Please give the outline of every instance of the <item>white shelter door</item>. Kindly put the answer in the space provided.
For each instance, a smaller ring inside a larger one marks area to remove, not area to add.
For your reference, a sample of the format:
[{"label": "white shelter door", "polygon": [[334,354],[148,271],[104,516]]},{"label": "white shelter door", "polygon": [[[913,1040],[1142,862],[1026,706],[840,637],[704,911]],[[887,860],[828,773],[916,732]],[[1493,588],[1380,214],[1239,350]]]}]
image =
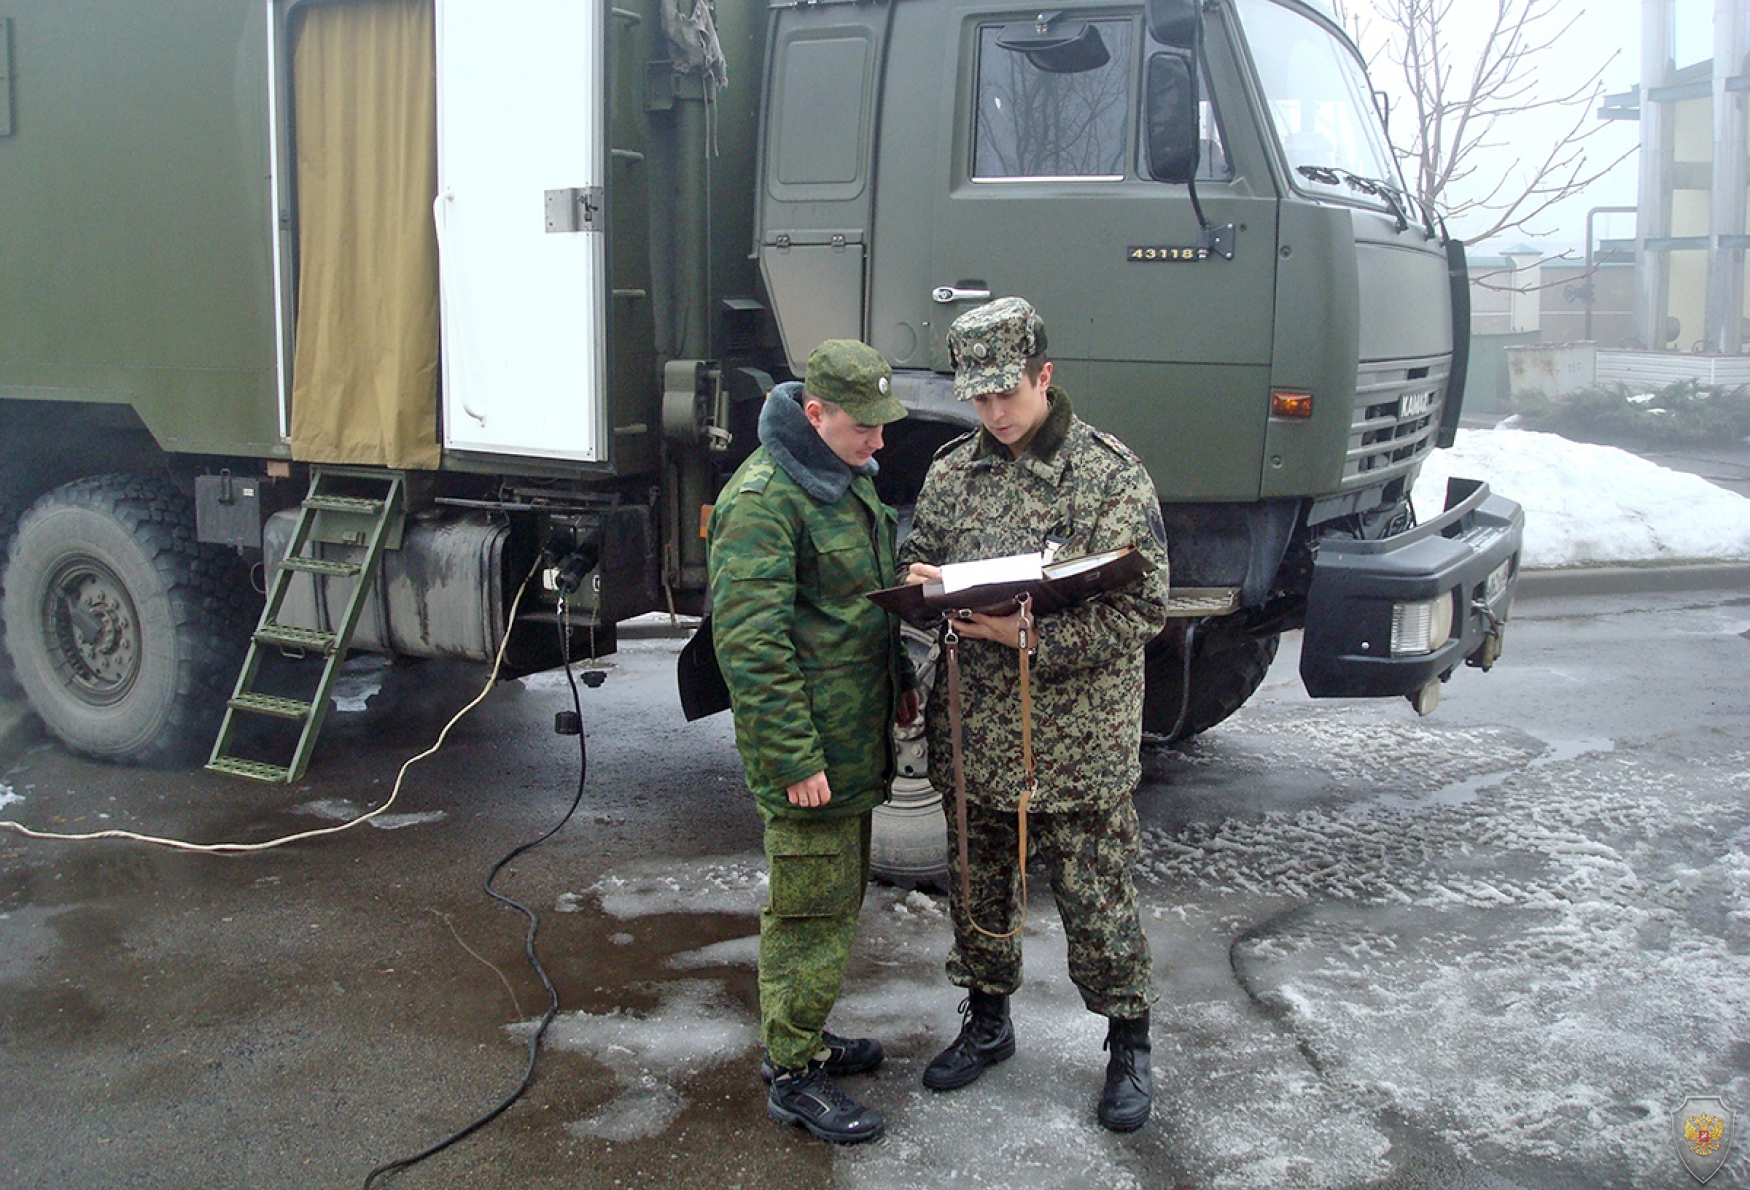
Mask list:
[{"label": "white shelter door", "polygon": [[434,206],[440,256],[445,449],[593,462],[606,462],[609,438],[606,425],[603,42],[606,5],[593,0],[437,0],[438,194]]}]

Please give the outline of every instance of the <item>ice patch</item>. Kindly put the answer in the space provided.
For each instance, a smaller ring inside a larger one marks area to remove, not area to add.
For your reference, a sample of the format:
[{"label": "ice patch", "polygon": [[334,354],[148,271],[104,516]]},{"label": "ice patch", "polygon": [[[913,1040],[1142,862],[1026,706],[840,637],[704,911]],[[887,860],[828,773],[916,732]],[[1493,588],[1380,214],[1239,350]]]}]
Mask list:
[{"label": "ice patch", "polygon": [[893,905],[891,911],[895,916],[903,919],[914,918],[921,918],[941,921],[946,919],[946,907],[945,902],[940,901],[919,890],[913,889]]},{"label": "ice patch", "polygon": [[759,948],[759,935],[753,934],[674,955],[668,961],[668,967],[683,970],[727,966],[757,967]]},{"label": "ice patch", "polygon": [[[350,800],[338,798],[327,798],[301,804],[293,808],[292,812],[336,823],[344,823],[355,820],[364,812]],[[435,811],[380,815],[370,820],[368,825],[380,830],[396,830],[411,826],[447,821],[447,811]]]},{"label": "ice patch", "polygon": [[15,793],[11,785],[0,782],[0,809],[16,804],[24,803],[25,799],[22,795]]},{"label": "ice patch", "polygon": [[595,1112],[565,1125],[566,1132],[579,1139],[600,1139],[612,1142],[623,1142],[660,1136],[691,1102],[667,1085],[645,1075],[638,1087],[631,1089]]},{"label": "ice patch", "polygon": [[604,912],[613,917],[627,919],[659,914],[710,913],[757,915],[766,903],[768,878],[763,859],[733,857],[719,860],[699,860],[682,867],[668,862],[637,865],[603,878],[587,890],[598,896]]},{"label": "ice patch", "polygon": [[379,830],[396,830],[411,826],[441,822],[448,819],[447,811],[433,811],[382,815],[369,821],[369,825]]},{"label": "ice patch", "polygon": [[[678,1085],[692,1075],[742,1056],[757,1043],[757,1026],[744,1007],[729,997],[717,981],[685,980],[663,986],[663,1002],[645,1016],[620,1011],[598,1014],[582,1012],[556,1017],[546,1036],[550,1047],[582,1053],[612,1070],[620,1089],[616,1098],[589,1115],[566,1126],[573,1135],[618,1141],[661,1135],[688,1104]],[[538,1022],[525,1020],[507,1028],[514,1036],[525,1039]]]},{"label": "ice patch", "polygon": [[384,678],[391,664],[388,658],[374,654],[365,654],[346,661],[337,675],[331,694],[333,708],[339,713],[356,713],[365,711],[371,698],[381,691]]},{"label": "ice patch", "polygon": [[[1536,751],[1517,733],[1339,721],[1346,712],[1295,709],[1301,726],[1254,715],[1245,726],[1312,765],[1322,750],[1360,797],[1325,808],[1146,832],[1140,874],[1169,898],[1190,900],[1227,919],[1209,925],[1195,912],[1178,918],[1208,937],[1207,982],[1218,982],[1224,962],[1263,1014],[1277,1020],[1306,1056],[1326,1103],[1380,1104],[1460,1158],[1515,1158],[1587,1170],[1628,1187],[1658,1186],[1671,1161],[1670,1116],[1687,1093],[1720,1093],[1730,1101],[1750,1099],[1750,1078],[1739,1055],[1750,1021],[1750,815],[1741,753],[1649,774],[1647,754],[1619,755],[1608,740],[1556,741]],[[1257,1058],[1253,1075],[1236,1069],[1238,1099],[1194,1063],[1262,1043],[1262,1033],[1239,1022],[1186,1049],[1186,1077],[1205,1079],[1190,1109],[1258,1103],[1256,1122],[1282,1114],[1294,1064]],[[1234,1172],[1236,1184],[1266,1184],[1264,1163],[1219,1150],[1215,1120],[1185,1119],[1191,1154]],[[1221,1005],[1219,998],[1175,1004],[1175,1027]],[[1351,730],[1368,731],[1377,764],[1368,771],[1351,747]],[[1176,1050],[1156,1039],[1157,1079]],[[1153,914],[1149,927],[1185,933],[1171,916]],[[1186,954],[1183,941],[1156,954]],[[1182,956],[1176,985],[1188,983]]]},{"label": "ice patch", "polygon": [[578,893],[567,892],[561,894],[556,898],[555,911],[562,913],[576,913],[581,911],[581,899]]}]

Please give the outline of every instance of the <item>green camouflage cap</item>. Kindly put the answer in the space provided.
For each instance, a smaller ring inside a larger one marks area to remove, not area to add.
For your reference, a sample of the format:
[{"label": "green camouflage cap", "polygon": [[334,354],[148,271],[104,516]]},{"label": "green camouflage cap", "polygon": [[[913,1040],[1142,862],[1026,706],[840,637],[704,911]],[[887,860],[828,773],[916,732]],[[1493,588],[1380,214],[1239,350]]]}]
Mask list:
[{"label": "green camouflage cap", "polygon": [[1029,302],[1019,297],[1004,297],[974,308],[954,320],[947,335],[950,357],[955,366],[954,393],[962,401],[984,394],[1007,392],[1020,384],[1025,375],[1025,361],[1040,349],[1044,322]]},{"label": "green camouflage cap", "polygon": [[879,352],[858,340],[836,339],[823,342],[810,354],[806,367],[804,389],[807,394],[837,405],[863,425],[879,425],[894,422],[906,416],[906,410],[892,393],[891,368]]}]

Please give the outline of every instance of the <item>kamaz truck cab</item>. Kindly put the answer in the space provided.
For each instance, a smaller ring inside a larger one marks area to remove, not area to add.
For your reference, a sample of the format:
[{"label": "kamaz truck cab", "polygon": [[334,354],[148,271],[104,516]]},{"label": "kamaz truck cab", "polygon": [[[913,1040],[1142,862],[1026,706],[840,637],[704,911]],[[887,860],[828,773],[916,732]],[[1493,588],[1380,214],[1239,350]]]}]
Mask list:
[{"label": "kamaz truck cab", "polygon": [[864,336],[898,368],[897,390],[921,418],[977,424],[952,398],[943,333],[957,314],[996,295],[1023,294],[1045,315],[1058,376],[1089,421],[1114,432],[1144,458],[1161,494],[1171,545],[1176,624],[1152,649],[1147,727],[1170,738],[1197,732],[1233,711],[1262,677],[1282,629],[1306,625],[1301,673],[1314,696],[1408,694],[1424,709],[1460,660],[1492,663],[1510,598],[1522,518],[1512,502],[1473,489],[1451,509],[1411,510],[1409,488],[1427,451],[1449,442],[1457,423],[1468,339],[1462,246],[1448,237],[1434,212],[1406,193],[1359,55],[1330,19],[1303,4],[1276,0],[1156,0],[1146,5],[1066,4],[1044,14],[993,3],[773,4],[765,94],[756,251],[793,371],[821,337]]}]

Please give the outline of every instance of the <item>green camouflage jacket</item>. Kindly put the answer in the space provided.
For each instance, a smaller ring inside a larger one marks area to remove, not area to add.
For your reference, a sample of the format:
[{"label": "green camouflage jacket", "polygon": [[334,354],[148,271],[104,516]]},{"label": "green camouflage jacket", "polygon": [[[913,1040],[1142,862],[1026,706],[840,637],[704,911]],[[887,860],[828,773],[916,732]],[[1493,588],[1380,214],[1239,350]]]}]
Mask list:
[{"label": "green camouflage jacket", "polygon": [[[1031,664],[1034,754],[1039,787],[1030,808],[1045,813],[1108,805],[1130,793],[1140,779],[1139,751],[1144,680],[1143,647],[1165,625],[1168,587],[1166,536],[1156,493],[1144,466],[1125,445],[1074,417],[1067,396],[1053,386],[1051,414],[1019,460],[982,429],[945,446],[931,466],[916,505],[913,529],[899,551],[902,568],[914,560],[939,565],[1042,550],[1050,538],[1063,541],[1058,559],[1135,545],[1158,569],[1135,586],[1038,618],[1038,646]],[[969,801],[998,809],[1016,808],[1023,782],[1017,652],[993,642],[965,639],[960,644],[964,756]],[[951,800],[952,776],[946,675],[938,672],[926,714],[932,782]]]},{"label": "green camouflage jacket", "polygon": [[[860,813],[885,800],[894,771],[891,731],[899,691],[912,683],[895,620],[866,597],[867,592],[895,584],[896,515],[878,499],[869,476],[856,474],[842,496],[830,502],[808,493],[763,445],[741,466],[723,490],[709,520],[709,556],[716,655],[732,700],[737,744],[750,788],[764,810],[786,818],[835,817]],[[787,802],[786,786],[825,770],[833,795],[826,807],[803,809]]]}]

